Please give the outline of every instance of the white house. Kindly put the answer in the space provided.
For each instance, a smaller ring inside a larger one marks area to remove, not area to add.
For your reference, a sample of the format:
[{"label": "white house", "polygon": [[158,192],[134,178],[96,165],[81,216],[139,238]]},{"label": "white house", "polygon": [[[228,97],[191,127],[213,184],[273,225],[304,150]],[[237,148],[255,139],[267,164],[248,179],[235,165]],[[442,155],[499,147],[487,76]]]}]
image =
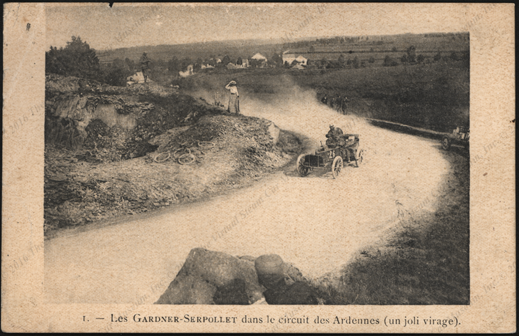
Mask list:
[{"label": "white house", "polygon": [[240,65],[236,64],[236,68],[247,68],[251,65],[249,65],[249,60],[247,58],[243,58],[245,59],[242,59],[242,64]]},{"label": "white house", "polygon": [[257,53],[250,58],[256,60],[263,62],[266,62],[267,60],[267,58],[259,53]]},{"label": "white house", "polygon": [[181,70],[179,73],[180,76],[185,78],[186,77],[187,77],[193,74],[193,66],[191,63],[189,66],[188,64],[186,71],[182,72]]},{"label": "white house", "polygon": [[283,63],[284,65],[286,61],[290,66],[294,60],[300,64],[304,65],[306,66],[308,60],[304,57],[300,55],[298,56],[295,55],[297,54],[291,53],[287,52],[283,53],[282,57]]},{"label": "white house", "polygon": [[304,57],[300,55],[296,58],[296,60],[299,64],[307,66],[305,65],[307,65],[307,61],[309,61]]}]

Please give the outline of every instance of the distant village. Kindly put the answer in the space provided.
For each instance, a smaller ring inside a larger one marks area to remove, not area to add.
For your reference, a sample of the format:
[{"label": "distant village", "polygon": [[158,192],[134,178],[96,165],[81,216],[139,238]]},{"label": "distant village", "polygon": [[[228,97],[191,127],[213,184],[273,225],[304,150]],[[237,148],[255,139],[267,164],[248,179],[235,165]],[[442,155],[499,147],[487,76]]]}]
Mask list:
[{"label": "distant village", "polygon": [[[277,62],[270,62],[265,56],[260,53],[255,54],[249,58],[243,58],[239,57],[234,63],[227,57],[220,57],[211,58],[203,62],[197,67],[193,64],[188,64],[184,71],[179,71],[178,75],[183,78],[193,75],[198,69],[202,70],[207,69],[213,69],[219,66],[222,66],[228,69],[244,69],[253,67],[256,68],[266,68],[279,66],[280,63],[288,68],[297,69],[301,70],[306,68],[308,64],[308,59],[299,54],[286,50]],[[142,72],[137,72],[137,73],[127,78],[128,84],[129,85],[136,83],[144,83],[144,76]]]}]

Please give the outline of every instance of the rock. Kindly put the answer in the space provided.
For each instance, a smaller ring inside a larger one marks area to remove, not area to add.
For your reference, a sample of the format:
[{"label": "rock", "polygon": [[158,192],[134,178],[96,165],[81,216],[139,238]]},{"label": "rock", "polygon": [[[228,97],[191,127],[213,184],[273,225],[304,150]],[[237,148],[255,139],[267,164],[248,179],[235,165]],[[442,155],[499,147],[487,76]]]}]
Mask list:
[{"label": "rock", "polygon": [[191,275],[178,275],[170,284],[168,288],[161,296],[155,304],[214,304],[213,297],[217,289],[215,286],[197,276]]},{"label": "rock", "polygon": [[264,292],[265,298],[268,304],[275,305],[315,305],[319,304],[317,291],[304,281],[297,281],[290,285],[286,284],[283,280],[276,285]]},{"label": "rock", "polygon": [[307,282],[300,271],[291,264],[284,263],[280,256],[275,254],[263,255],[257,258],[255,262],[255,267],[260,284],[268,289],[263,293],[268,304],[318,304],[318,296],[316,290],[311,286]]},{"label": "rock", "polygon": [[[239,291],[240,283],[243,282],[245,287],[245,292],[247,296],[247,303],[257,301],[263,297],[262,293],[265,289],[260,285],[252,262],[240,259],[224,253],[211,251],[201,248],[196,248],[191,250],[183,266],[167,290],[161,297],[170,297],[169,302],[175,302],[171,304],[181,304],[180,301],[192,300],[192,298],[181,296],[179,299],[175,297],[179,295],[179,288],[183,288],[187,286],[184,282],[192,278],[183,279],[189,276],[196,278],[198,283],[202,281],[209,284],[219,291],[218,302],[243,302],[243,297],[239,293],[234,297],[223,298],[234,289]],[[156,303],[168,301],[164,299]]]},{"label": "rock", "polygon": [[278,274],[282,275],[284,272],[284,263],[282,259],[279,255],[275,254],[268,255],[263,255],[259,257],[255,260],[255,268],[258,275],[271,274]]},{"label": "rock", "polygon": [[246,284],[244,280],[240,279],[234,279],[231,283],[225,286],[218,288],[213,298],[215,304],[245,305],[249,304],[249,300],[246,289]]}]

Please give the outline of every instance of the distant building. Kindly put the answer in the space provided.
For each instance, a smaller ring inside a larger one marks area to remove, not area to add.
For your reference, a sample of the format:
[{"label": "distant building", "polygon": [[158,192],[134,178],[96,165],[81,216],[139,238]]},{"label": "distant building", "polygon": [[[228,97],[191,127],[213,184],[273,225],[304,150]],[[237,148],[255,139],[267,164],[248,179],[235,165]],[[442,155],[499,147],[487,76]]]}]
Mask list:
[{"label": "distant building", "polygon": [[235,67],[238,68],[246,68],[250,67],[249,60],[247,58],[243,58],[245,59],[242,59],[242,64],[240,65],[236,64]]},{"label": "distant building", "polygon": [[304,65],[306,66],[307,64],[308,59],[300,55],[296,58],[296,60],[299,64]]},{"label": "distant building", "polygon": [[189,66],[188,64],[186,71],[180,71],[179,74],[181,77],[185,77],[184,78],[189,76],[193,74],[193,66],[191,63]]},{"label": "distant building", "polygon": [[266,62],[267,60],[267,58],[259,53],[257,53],[251,57],[251,59],[263,62]]},{"label": "distant building", "polygon": [[288,63],[290,66],[294,60],[295,61],[300,64],[306,66],[308,61],[308,59],[300,55],[298,56],[296,56],[296,54],[288,52],[287,50],[282,56],[283,64]]}]

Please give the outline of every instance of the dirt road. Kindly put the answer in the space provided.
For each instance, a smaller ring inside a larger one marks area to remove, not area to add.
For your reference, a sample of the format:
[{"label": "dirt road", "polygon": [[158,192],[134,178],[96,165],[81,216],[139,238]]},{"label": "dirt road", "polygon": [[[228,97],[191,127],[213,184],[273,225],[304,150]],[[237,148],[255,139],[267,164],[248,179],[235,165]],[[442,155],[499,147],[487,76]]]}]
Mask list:
[{"label": "dirt road", "polygon": [[189,251],[196,246],[233,254],[258,256],[267,253],[277,253],[286,261],[294,263],[305,275],[316,277],[344,265],[356,250],[371,243],[384,236],[385,231],[398,224],[398,214],[409,213],[416,217],[435,210],[437,189],[448,169],[448,164],[439,152],[437,142],[374,127],[360,119],[340,115],[317,103],[310,93],[294,91],[290,100],[276,100],[269,104],[262,100],[243,99],[241,103],[242,112],[247,115],[264,117],[273,121],[281,128],[301,133],[312,139],[304,145],[311,152],[325,136],[331,123],[349,133],[360,133],[361,145],[366,151],[365,162],[360,168],[350,167],[344,169],[339,179],[333,179],[330,172],[315,172],[304,178],[297,176],[293,167],[253,187],[204,202],[173,208],[167,211],[118,224],[50,240],[45,245],[45,288],[48,301],[58,303],[122,303],[149,304],[157,300],[177,273]]}]

